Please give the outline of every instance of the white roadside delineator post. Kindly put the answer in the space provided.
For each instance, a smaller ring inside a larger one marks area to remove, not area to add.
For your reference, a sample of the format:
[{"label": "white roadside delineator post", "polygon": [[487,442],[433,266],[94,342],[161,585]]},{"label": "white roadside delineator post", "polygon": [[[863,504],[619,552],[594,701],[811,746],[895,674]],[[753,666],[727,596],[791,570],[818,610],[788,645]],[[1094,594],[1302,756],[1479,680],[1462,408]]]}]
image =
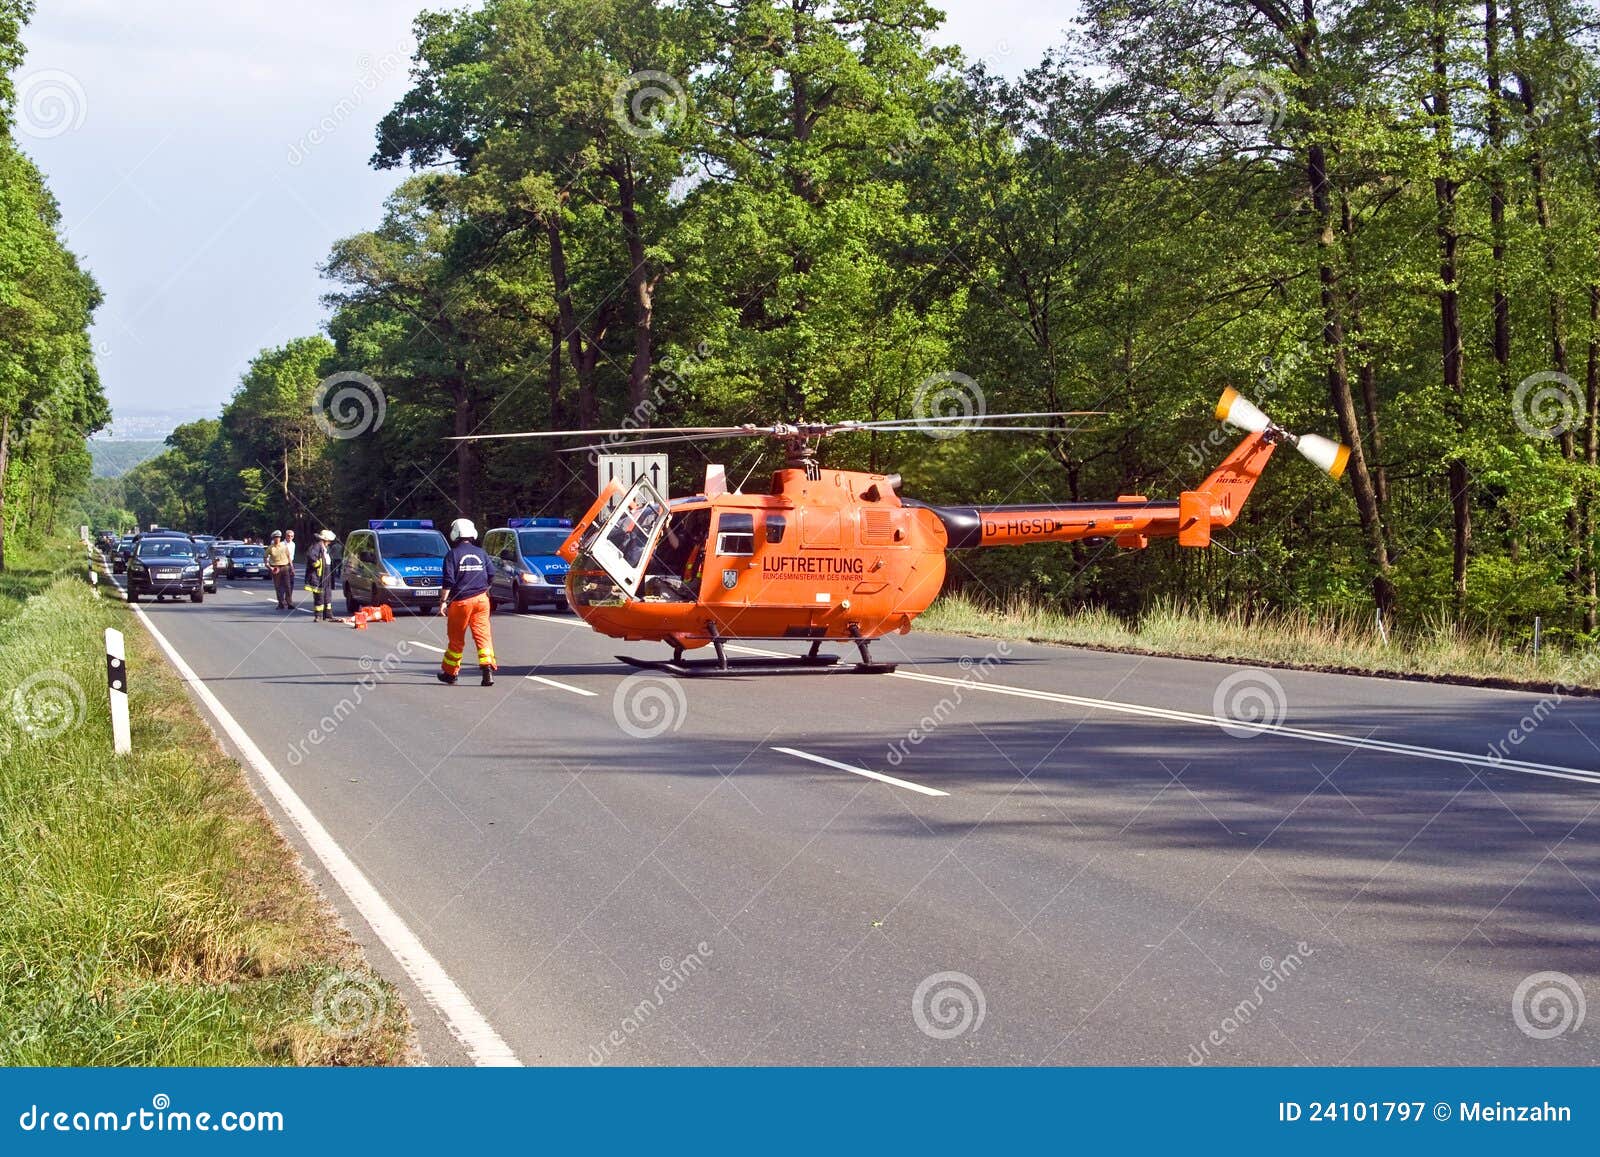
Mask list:
[{"label": "white roadside delineator post", "polygon": [[105,632],[105,642],[107,665],[107,676],[115,754],[131,754],[131,734],[129,718],[127,672],[124,647],[124,638],[121,631],[108,627]]}]

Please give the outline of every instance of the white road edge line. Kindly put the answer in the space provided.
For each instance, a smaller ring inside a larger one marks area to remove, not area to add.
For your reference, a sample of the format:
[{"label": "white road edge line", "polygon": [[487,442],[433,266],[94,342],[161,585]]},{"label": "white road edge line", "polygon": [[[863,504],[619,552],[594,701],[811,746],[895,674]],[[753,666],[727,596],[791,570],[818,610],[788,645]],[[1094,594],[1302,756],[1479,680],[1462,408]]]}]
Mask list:
[{"label": "white road edge line", "polygon": [[1305,741],[1467,765],[1492,770],[1522,773],[1600,785],[1600,772],[1512,759],[1495,760],[1482,755],[1318,731],[1281,724],[1249,722],[1203,714],[1023,688],[897,670],[892,677],[1002,695],[1014,696],[1081,707],[1220,728],[1232,732],[1249,731]]},{"label": "white road edge line", "polygon": [[589,690],[565,683],[546,677],[534,674],[530,674],[524,677],[528,680],[533,681],[582,696],[591,697],[597,697],[597,693]]},{"label": "white road edge line", "polygon": [[410,645],[415,646],[441,654],[445,654],[447,649],[430,644],[413,640]]},{"label": "white road edge line", "polygon": [[183,679],[214,716],[297,828],[323,865],[431,1005],[443,1016],[453,1036],[462,1044],[476,1066],[520,1066],[522,1062],[440,964],[341,847],[243,729],[139,606],[130,607],[165,653]]},{"label": "white road edge line", "polygon": [[863,776],[888,784],[903,788],[929,796],[946,797],[949,793],[900,779],[875,771],[840,762],[792,748],[777,746],[772,750],[825,766]]}]

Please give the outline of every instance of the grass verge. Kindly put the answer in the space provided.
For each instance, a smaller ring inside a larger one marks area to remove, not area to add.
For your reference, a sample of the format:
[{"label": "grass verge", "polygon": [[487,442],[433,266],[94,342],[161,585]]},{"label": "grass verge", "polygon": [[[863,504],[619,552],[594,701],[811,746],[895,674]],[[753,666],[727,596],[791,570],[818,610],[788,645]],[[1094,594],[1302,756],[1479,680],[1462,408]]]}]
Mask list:
[{"label": "grass verge", "polygon": [[[17,558],[0,585],[0,1065],[131,1065],[400,1064],[413,1058],[411,1027],[398,993],[372,973],[256,800],[238,765],[223,752],[144,630],[118,601],[95,598],[79,573],[80,549],[61,548]],[[112,756],[102,631],[110,625],[123,630],[128,647],[134,755]]]},{"label": "grass verge", "polygon": [[1221,615],[1172,605],[1157,607],[1133,623],[1100,609],[1068,613],[1045,608],[1019,598],[998,607],[955,594],[942,596],[917,622],[924,629],[967,635],[1064,644],[1122,652],[1205,659],[1249,664],[1549,691],[1600,693],[1600,655],[1544,648],[1537,659],[1490,636],[1469,634],[1449,626],[1392,634],[1386,642],[1370,620],[1292,612],[1246,619],[1243,615]]}]

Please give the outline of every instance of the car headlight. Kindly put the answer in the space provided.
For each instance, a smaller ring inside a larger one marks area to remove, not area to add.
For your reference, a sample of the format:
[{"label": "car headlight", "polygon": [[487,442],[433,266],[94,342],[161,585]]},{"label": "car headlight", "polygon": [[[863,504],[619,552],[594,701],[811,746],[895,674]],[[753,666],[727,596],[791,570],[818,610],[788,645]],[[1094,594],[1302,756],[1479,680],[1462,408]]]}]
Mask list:
[{"label": "car headlight", "polygon": [[378,580],[381,585],[393,587],[401,587],[406,585],[405,580],[397,576],[390,574],[378,575]]},{"label": "car headlight", "polygon": [[184,568],[184,575],[198,575],[201,569],[197,566],[192,566]]},{"label": "car headlight", "polygon": [[525,571],[521,573],[521,580],[524,584],[535,585],[542,583],[542,576],[536,572],[530,571]]}]

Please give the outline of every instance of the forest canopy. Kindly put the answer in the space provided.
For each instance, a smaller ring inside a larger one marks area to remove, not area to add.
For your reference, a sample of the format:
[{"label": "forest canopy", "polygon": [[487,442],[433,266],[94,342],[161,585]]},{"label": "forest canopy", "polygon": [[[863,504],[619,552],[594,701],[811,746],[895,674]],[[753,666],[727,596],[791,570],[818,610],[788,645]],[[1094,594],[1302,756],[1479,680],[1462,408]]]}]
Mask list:
[{"label": "forest canopy", "polygon": [[[1012,79],[930,43],[942,14],[919,0],[491,0],[419,16],[410,89],[379,125],[373,165],[410,172],[365,232],[338,241],[327,258],[328,332],[260,353],[219,419],[180,428],[166,453],[129,473],[119,495],[138,519],[253,532],[284,524],[346,528],[371,516],[575,514],[594,487],[587,464],[531,442],[447,443],[449,435],[597,425],[687,425],[954,412],[1108,410],[1107,416],[1028,436],[849,435],[824,447],[828,462],[902,473],[908,495],[985,503],[1175,494],[1210,471],[1231,446],[1210,417],[1220,390],[1234,385],[1290,429],[1338,435],[1355,449],[1343,484],[1281,459],[1227,538],[1210,551],[1037,548],[957,556],[953,580],[977,592],[1134,612],[1155,603],[1351,611],[1525,632],[1535,616],[1576,638],[1597,631],[1595,532],[1600,436],[1600,114],[1593,4],[1581,1],[1086,0],[1079,23],[1037,66]],[[769,447],[733,444],[673,452],[677,490],[696,488],[708,456],[755,485],[777,463]],[[93,295],[62,265],[60,308],[92,309]]]},{"label": "forest canopy", "polygon": [[92,468],[86,438],[109,423],[110,413],[100,385],[88,328],[101,299],[99,288],[63,241],[59,208],[42,175],[15,140],[14,73],[22,61],[21,30],[32,12],[32,0],[0,0],[0,570],[4,570],[7,539],[47,537],[86,492]]}]

